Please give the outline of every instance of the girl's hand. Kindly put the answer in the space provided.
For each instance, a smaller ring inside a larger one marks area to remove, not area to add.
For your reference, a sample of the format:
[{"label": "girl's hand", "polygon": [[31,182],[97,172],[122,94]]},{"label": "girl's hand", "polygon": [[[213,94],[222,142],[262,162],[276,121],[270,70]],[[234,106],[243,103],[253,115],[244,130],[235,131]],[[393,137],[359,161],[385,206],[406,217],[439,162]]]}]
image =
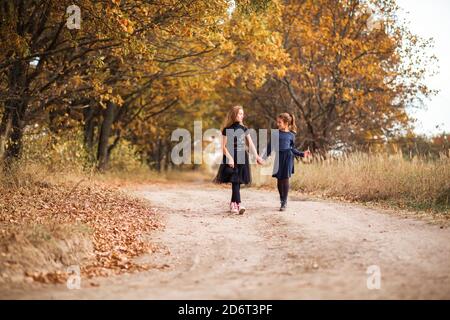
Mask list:
[{"label": "girl's hand", "polygon": [[232,168],[234,168],[235,167],[234,160],[232,159],[230,159],[228,165]]},{"label": "girl's hand", "polygon": [[264,160],[259,156],[257,156],[256,160],[258,165],[259,163],[260,165],[264,164]]},{"label": "girl's hand", "polygon": [[304,157],[310,157],[311,156],[311,152],[308,147],[308,151],[307,149],[304,153]]}]

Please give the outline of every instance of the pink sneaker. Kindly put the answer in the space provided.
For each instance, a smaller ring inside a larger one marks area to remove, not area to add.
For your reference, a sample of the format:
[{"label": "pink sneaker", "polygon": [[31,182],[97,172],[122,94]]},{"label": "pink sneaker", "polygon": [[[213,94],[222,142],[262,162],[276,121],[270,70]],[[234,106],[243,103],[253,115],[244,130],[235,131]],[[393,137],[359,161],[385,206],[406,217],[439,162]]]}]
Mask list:
[{"label": "pink sneaker", "polygon": [[237,205],[237,209],[240,215],[244,214],[245,210],[246,210],[244,206],[240,203],[238,204]]},{"label": "pink sneaker", "polygon": [[230,212],[232,213],[236,213],[234,214],[238,213],[238,206],[236,202],[232,202],[231,204],[230,202]]}]

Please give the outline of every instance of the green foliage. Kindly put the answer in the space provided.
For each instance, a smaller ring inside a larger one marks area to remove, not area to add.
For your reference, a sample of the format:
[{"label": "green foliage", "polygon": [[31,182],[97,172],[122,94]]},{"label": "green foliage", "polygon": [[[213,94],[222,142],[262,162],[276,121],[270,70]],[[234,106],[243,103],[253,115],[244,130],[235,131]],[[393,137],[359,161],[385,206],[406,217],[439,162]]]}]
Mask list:
[{"label": "green foliage", "polygon": [[145,167],[145,163],[142,160],[140,155],[138,151],[138,147],[130,142],[126,140],[121,140],[115,149],[111,152],[110,165],[112,169],[117,171],[126,172],[136,171],[141,169]]},{"label": "green foliage", "polygon": [[83,145],[83,136],[80,130],[74,129],[62,132],[58,134],[54,134],[48,129],[34,131],[33,133],[30,129],[24,137],[24,149],[22,163],[27,164],[39,164],[43,165],[51,171],[72,171],[88,170],[93,167],[89,160],[89,156]]}]

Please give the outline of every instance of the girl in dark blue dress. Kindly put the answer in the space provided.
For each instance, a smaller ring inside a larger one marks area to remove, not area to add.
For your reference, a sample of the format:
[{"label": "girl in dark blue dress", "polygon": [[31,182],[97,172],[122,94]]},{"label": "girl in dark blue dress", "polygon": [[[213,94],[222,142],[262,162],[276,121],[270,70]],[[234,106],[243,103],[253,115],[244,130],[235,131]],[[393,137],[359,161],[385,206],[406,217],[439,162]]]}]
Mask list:
[{"label": "girl in dark blue dress", "polygon": [[[273,175],[271,176],[277,178],[277,185],[280,197],[280,202],[281,204],[280,211],[285,211],[287,206],[287,200],[289,189],[289,179],[294,172],[294,157],[304,157],[310,155],[310,151],[301,152],[295,148],[295,134],[297,129],[294,116],[288,113],[281,113],[277,118],[277,124],[279,131],[279,150],[275,156],[275,164],[279,164],[274,166]],[[263,158],[265,161],[272,151],[272,144],[269,145]]]},{"label": "girl in dark blue dress", "polygon": [[246,148],[247,142],[250,151],[254,154],[258,163],[262,163],[262,158],[259,157],[258,153],[249,133],[248,128],[243,125],[244,112],[242,106],[234,106],[229,111],[222,130],[223,141],[222,145],[223,153],[223,160],[219,167],[218,172],[214,180],[217,183],[232,183],[232,195],[230,205],[230,212],[242,214],[245,212],[245,207],[241,204],[240,189],[240,184],[247,184],[251,183],[251,174],[249,162],[249,156]]}]

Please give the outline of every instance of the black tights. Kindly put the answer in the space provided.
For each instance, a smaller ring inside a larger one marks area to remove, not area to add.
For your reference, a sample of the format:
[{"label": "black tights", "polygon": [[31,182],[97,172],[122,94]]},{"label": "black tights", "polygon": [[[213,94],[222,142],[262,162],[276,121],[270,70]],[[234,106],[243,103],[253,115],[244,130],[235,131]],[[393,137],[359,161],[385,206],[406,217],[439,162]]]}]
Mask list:
[{"label": "black tights", "polygon": [[289,190],[289,178],[285,179],[277,179],[277,185],[280,196],[280,201],[287,201],[288,194]]},{"label": "black tights", "polygon": [[239,203],[241,202],[240,195],[240,183],[232,183],[232,195],[231,202],[235,202]]}]

